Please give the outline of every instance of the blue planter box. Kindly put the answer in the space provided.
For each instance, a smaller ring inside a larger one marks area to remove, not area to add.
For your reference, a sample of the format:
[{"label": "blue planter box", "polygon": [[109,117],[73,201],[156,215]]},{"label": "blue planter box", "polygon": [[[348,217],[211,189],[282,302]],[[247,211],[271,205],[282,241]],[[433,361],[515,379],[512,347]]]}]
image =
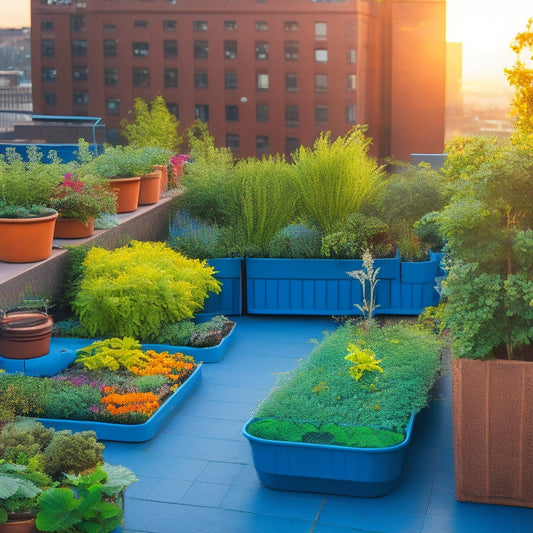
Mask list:
[{"label": "blue planter box", "polygon": [[242,278],[243,258],[220,258],[218,259],[210,259],[206,262],[216,270],[215,278],[222,282],[222,291],[218,294],[212,294],[206,299],[204,310],[197,315],[205,318],[217,315],[224,315],[229,316],[242,314],[242,304],[243,300],[242,291],[243,280]]},{"label": "blue planter box", "polygon": [[190,395],[194,391],[201,381],[201,365],[200,363],[191,375],[160,407],[147,421],[141,424],[122,424],[99,422],[55,419],[38,419],[43,425],[60,430],[82,431],[89,430],[95,431],[98,439],[103,440],[126,442],[143,442],[149,440],[160,430],[163,425],[178,408]]},{"label": "blue planter box", "polygon": [[311,492],[363,497],[379,497],[388,494],[395,486],[400,476],[405,452],[411,438],[415,417],[413,414],[406,429],[406,439],[396,446],[385,448],[353,448],[340,446],[276,441],[257,438],[248,433],[247,429],[253,418],[242,428],[243,435],[250,441],[255,469],[261,482],[272,489],[302,492]]},{"label": "blue planter box", "polygon": [[[254,314],[342,315],[357,315],[362,314],[353,304],[362,304],[362,293],[359,281],[349,276],[346,271],[362,270],[362,260],[299,259],[246,258],[247,313]],[[438,258],[432,257],[428,262],[414,263],[401,262],[399,255],[395,258],[374,260],[374,268],[380,268],[376,293],[377,314],[394,314],[415,315],[421,313],[425,307],[438,303],[439,295],[435,289],[435,280],[440,273]]]}]

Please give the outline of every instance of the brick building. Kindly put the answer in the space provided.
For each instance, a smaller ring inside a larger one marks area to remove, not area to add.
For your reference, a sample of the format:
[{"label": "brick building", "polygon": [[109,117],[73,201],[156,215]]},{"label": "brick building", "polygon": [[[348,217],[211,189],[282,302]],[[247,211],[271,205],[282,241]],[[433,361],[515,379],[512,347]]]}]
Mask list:
[{"label": "brick building", "polygon": [[38,114],[103,116],[110,143],[119,140],[119,119],[127,117],[136,96],[149,101],[160,92],[185,128],[197,118],[207,122],[218,145],[227,145],[238,156],[292,151],[301,144],[310,145],[321,131],[331,131],[333,137],[344,134],[355,123],[368,124],[375,156],[408,159],[411,152],[427,153],[442,152],[444,137],[445,83],[445,0],[84,0],[32,0],[32,59],[34,112]]}]

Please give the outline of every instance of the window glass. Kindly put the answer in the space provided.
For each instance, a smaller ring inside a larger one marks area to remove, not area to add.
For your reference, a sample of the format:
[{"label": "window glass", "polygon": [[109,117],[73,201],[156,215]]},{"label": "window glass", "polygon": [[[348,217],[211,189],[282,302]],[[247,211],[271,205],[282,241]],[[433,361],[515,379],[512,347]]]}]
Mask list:
[{"label": "window glass", "polygon": [[193,30],[196,31],[208,31],[208,25],[207,21],[193,21]]},{"label": "window glass", "polygon": [[356,63],[356,50],[354,49],[348,49],[347,52],[347,63],[354,64]]},{"label": "window glass", "polygon": [[328,121],[328,107],[323,105],[318,105],[316,106],[315,107],[315,123],[324,123]]},{"label": "window glass", "polygon": [[240,140],[239,135],[235,134],[227,134],[226,137],[226,147],[233,153],[238,153],[240,150]]},{"label": "window glass", "polygon": [[284,24],[284,30],[287,31],[298,31],[298,22],[296,21],[285,21]]},{"label": "window glass", "polygon": [[237,73],[235,72],[226,72],[225,75],[225,88],[228,89],[237,89],[238,87],[238,82]]},{"label": "window glass", "polygon": [[178,48],[177,41],[175,40],[164,40],[163,43],[163,52],[164,58],[176,58],[178,54]]},{"label": "window glass", "polygon": [[73,95],[73,104],[76,105],[88,105],[89,98],[88,97],[88,93],[86,92],[74,92]]},{"label": "window glass", "polygon": [[43,94],[44,102],[47,106],[55,106],[57,102],[56,93],[52,93],[48,92]]},{"label": "window glass", "polygon": [[87,81],[88,79],[88,67],[86,66],[73,66],[72,71],[73,81]]},{"label": "window glass", "polygon": [[255,48],[255,58],[259,60],[267,60],[269,56],[269,43],[264,41],[256,41]]},{"label": "window glass", "polygon": [[268,29],[268,22],[264,21],[256,21],[255,24],[255,31],[267,31]]},{"label": "window glass", "polygon": [[87,54],[87,41],[85,40],[73,40],[72,43],[72,56],[79,57],[85,57]]},{"label": "window glass", "polygon": [[267,90],[269,87],[269,75],[267,74],[257,74],[257,84],[256,86],[258,90]]},{"label": "window glass", "polygon": [[315,92],[320,93],[326,93],[328,89],[328,78],[327,74],[315,74]]},{"label": "window glass", "polygon": [[351,104],[346,106],[346,121],[349,123],[355,123],[356,121],[356,108],[355,104]]},{"label": "window glass", "polygon": [[56,80],[56,70],[55,68],[43,67],[42,70],[42,81],[45,82],[55,82]]},{"label": "window glass", "polygon": [[205,123],[209,122],[209,106],[207,105],[197,105],[199,104],[195,105],[195,118]]},{"label": "window glass", "polygon": [[133,85],[136,87],[150,87],[150,76],[148,68],[133,68]]},{"label": "window glass", "polygon": [[354,74],[348,74],[346,80],[346,86],[348,91],[352,92],[356,90],[356,75]]},{"label": "window glass", "polygon": [[284,44],[285,60],[294,61],[294,60],[298,60],[299,46],[299,45],[298,41],[285,41]]},{"label": "window glass", "polygon": [[226,105],[225,108],[225,113],[226,121],[239,121],[239,110],[238,106],[232,105]]},{"label": "window glass", "polygon": [[107,57],[116,57],[117,53],[117,43],[116,39],[104,39],[104,56]]},{"label": "window glass", "polygon": [[232,20],[228,20],[224,21],[224,30],[229,31],[236,31],[237,29],[237,22]]},{"label": "window glass", "polygon": [[201,89],[205,89],[208,88],[208,73],[206,72],[195,72],[194,75],[194,82],[195,88]]},{"label": "window glass", "polygon": [[41,39],[41,55],[44,57],[53,57],[55,54],[55,43],[54,39]]},{"label": "window glass", "polygon": [[298,83],[298,75],[296,74],[286,74],[285,79],[285,84],[286,92],[298,92],[299,88]]},{"label": "window glass", "polygon": [[148,56],[149,47],[149,43],[147,42],[133,42],[132,46],[133,48],[133,55],[136,56]]},{"label": "window glass", "polygon": [[225,40],[224,43],[224,57],[227,59],[236,59],[237,57],[237,41],[235,40]]},{"label": "window glass", "polygon": [[104,71],[104,81],[106,86],[117,86],[118,84],[118,70],[115,68],[106,68]]},{"label": "window glass", "polygon": [[287,105],[285,109],[285,116],[286,126],[291,127],[295,127],[299,125],[299,109],[297,105]]},{"label": "window glass", "polygon": [[325,40],[327,37],[327,23],[323,22],[315,22],[314,27],[314,31],[315,39],[318,40]]},{"label": "window glass", "polygon": [[106,99],[106,113],[109,115],[119,115],[120,113],[120,99],[116,98],[110,98]]},{"label": "window glass", "polygon": [[208,59],[208,41],[206,40],[194,40],[194,58]]},{"label": "window glass", "polygon": [[87,21],[86,22],[86,17],[82,15],[73,15],[70,20],[71,22],[71,30],[74,32],[80,31],[84,29],[85,29]]},{"label": "window glass", "polygon": [[165,68],[164,71],[164,87],[167,88],[177,88],[178,86],[178,72],[177,68]]},{"label": "window glass", "polygon": [[269,137],[265,135],[257,135],[256,138],[256,152],[259,154],[265,154],[269,153]]},{"label": "window glass", "polygon": [[269,119],[269,109],[268,104],[257,104],[256,107],[256,121],[259,122],[267,122]]},{"label": "window glass", "polygon": [[163,20],[163,29],[164,31],[175,32],[177,28],[177,21],[175,20]]},{"label": "window glass", "polygon": [[327,49],[315,49],[315,61],[319,63],[327,63],[328,61],[328,53]]}]

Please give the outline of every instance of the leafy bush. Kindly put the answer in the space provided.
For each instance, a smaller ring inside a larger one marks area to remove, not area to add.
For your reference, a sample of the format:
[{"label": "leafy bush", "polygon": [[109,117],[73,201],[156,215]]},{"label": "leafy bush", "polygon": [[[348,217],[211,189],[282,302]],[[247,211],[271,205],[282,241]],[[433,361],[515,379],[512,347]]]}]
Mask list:
[{"label": "leafy bush", "polygon": [[351,130],[343,137],[339,137],[332,143],[329,133],[323,133],[316,140],[312,149],[303,146],[292,155],[295,163],[294,181],[304,212],[309,219],[316,220],[324,234],[329,234],[339,230],[340,226],[350,214],[361,211],[365,206],[375,201],[381,191],[382,169],[367,153],[371,140],[365,137],[366,127],[358,126]]},{"label": "leafy bush", "polygon": [[303,259],[316,258],[320,257],[322,237],[320,230],[316,227],[312,227],[302,224],[290,224],[276,233],[269,243],[269,256],[273,258],[288,258]]},{"label": "leafy bush", "polygon": [[445,242],[440,226],[440,213],[435,211],[427,213],[414,223],[414,235],[419,241],[420,245],[435,252],[439,252],[444,248]]},{"label": "leafy bush", "polygon": [[147,361],[147,358],[142,350],[140,343],[134,339],[129,337],[125,337],[122,339],[114,338],[97,341],[86,347],[78,350],[76,354],[76,361],[84,365],[87,369],[92,370],[100,368],[108,368],[115,371],[124,368],[128,370],[133,366],[137,366]]},{"label": "leafy bush", "polygon": [[89,175],[95,175],[101,178],[126,178],[139,176],[153,172],[153,165],[149,150],[145,151],[141,148],[133,148],[129,146],[124,147],[120,145],[114,146],[106,145],[103,154],[99,155],[87,163],[77,168],[77,175],[83,178]]},{"label": "leafy bush", "polygon": [[229,334],[235,324],[222,315],[218,315],[207,321],[196,324],[189,320],[184,320],[180,322],[171,324],[165,324],[155,338],[156,343],[178,346],[188,346],[197,348],[215,346],[219,344],[225,336]]},{"label": "leafy bush", "polygon": [[83,327],[93,336],[131,337],[142,340],[155,336],[163,324],[193,317],[195,313],[203,308],[205,298],[212,292],[220,293],[220,283],[213,276],[213,268],[196,259],[188,259],[171,249],[163,243],[132,241],[131,246],[124,247],[109,251],[96,247],[90,250],[83,264],[85,269],[79,292],[74,300],[73,307]]},{"label": "leafy bush", "polygon": [[361,258],[367,249],[373,257],[386,257],[390,255],[392,250],[392,246],[389,239],[388,226],[382,221],[376,217],[363,215],[362,213],[352,213],[346,220],[341,230],[323,237],[322,241],[321,250],[322,255],[327,258],[344,259],[353,259]]}]

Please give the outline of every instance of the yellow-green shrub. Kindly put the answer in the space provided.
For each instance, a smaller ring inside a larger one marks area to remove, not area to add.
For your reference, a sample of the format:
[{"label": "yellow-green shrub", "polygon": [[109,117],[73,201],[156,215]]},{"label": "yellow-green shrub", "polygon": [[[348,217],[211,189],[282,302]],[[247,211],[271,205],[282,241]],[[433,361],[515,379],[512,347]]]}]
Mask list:
[{"label": "yellow-green shrub", "polygon": [[220,283],[213,277],[214,269],[206,265],[205,261],[189,259],[168,247],[164,243],[132,241],[131,245],[110,251],[95,247],[89,251],[83,264],[85,268],[79,291],[74,301],[73,307],[81,323],[92,336],[119,337],[129,336],[142,340],[149,339],[157,334],[162,326],[167,323],[177,322],[185,318],[190,318],[204,306],[204,302],[210,292],[220,293]]}]

